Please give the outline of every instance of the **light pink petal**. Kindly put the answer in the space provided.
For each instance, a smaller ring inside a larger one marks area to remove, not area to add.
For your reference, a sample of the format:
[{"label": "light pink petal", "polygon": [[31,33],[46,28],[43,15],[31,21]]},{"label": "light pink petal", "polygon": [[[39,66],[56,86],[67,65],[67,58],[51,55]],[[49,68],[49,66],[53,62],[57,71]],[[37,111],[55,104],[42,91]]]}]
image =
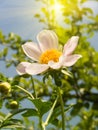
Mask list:
[{"label": "light pink petal", "polygon": [[63,60],[64,60],[62,55],[61,57],[60,55],[59,60],[58,62],[50,61],[48,63],[49,67],[53,69],[57,69],[61,68],[63,64]]},{"label": "light pink petal", "polygon": [[40,48],[39,47],[37,43],[29,42],[28,42],[23,45],[22,46],[24,53],[30,58],[35,61],[38,61],[41,54]]},{"label": "light pink petal", "polygon": [[39,43],[39,45],[41,49],[43,52],[47,50],[55,48],[56,50],[58,46],[58,39],[56,35],[53,31],[48,30],[44,30],[42,31],[37,35],[37,39]]},{"label": "light pink petal", "polygon": [[65,56],[68,55],[72,54],[72,53],[75,49],[78,43],[78,41],[79,37],[77,36],[72,36],[64,46],[64,50],[63,53]]},{"label": "light pink petal", "polygon": [[49,67],[53,69],[57,69],[61,68],[61,63],[59,62],[49,61],[48,63]]},{"label": "light pink petal", "polygon": [[26,62],[21,62],[16,68],[17,73],[20,75],[26,74],[26,69],[25,71],[26,67],[27,67],[32,63]]},{"label": "light pink petal", "polygon": [[33,63],[29,65],[26,69],[26,73],[30,74],[31,75],[36,75],[46,71],[49,67],[47,64],[43,64]]},{"label": "light pink petal", "polygon": [[64,61],[63,59],[63,66],[69,67],[70,66],[74,65],[77,61],[77,60],[83,56],[76,54],[73,55],[67,56],[64,58],[63,56]]}]

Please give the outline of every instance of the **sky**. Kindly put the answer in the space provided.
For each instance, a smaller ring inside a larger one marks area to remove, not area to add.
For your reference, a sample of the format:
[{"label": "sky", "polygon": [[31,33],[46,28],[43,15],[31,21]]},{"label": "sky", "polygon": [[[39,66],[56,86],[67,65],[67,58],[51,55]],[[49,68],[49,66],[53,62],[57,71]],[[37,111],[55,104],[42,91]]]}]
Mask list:
[{"label": "sky", "polygon": [[[0,29],[5,33],[3,34],[8,34],[9,32],[13,32],[19,35],[24,39],[33,39],[31,40],[35,39],[36,36],[39,31],[43,28],[42,24],[39,23],[37,19],[34,18],[34,15],[35,13],[40,11],[39,8],[41,4],[40,2],[36,2],[36,0],[0,0]],[[87,7],[91,7],[96,15],[97,13],[98,15],[98,4],[95,4],[97,3],[93,1],[95,0],[87,0],[90,1],[86,3],[85,6]],[[98,48],[98,47],[94,41],[93,39],[92,42],[94,42],[94,46]],[[97,36],[94,37],[97,38]],[[98,33],[97,34],[98,36]]]},{"label": "sky", "polygon": [[34,18],[34,14],[39,10],[39,4],[33,0],[0,0],[0,29],[5,33],[3,34],[8,34],[9,32],[13,32],[19,35],[24,39],[33,39],[36,35],[42,28],[42,26],[38,23],[37,19]]},{"label": "sky", "polygon": [[[0,0],[0,29],[2,30],[4,34],[8,34],[8,33],[12,32],[19,35],[24,39],[26,40],[27,39],[36,40],[36,36],[39,31],[42,30],[43,26],[43,25],[39,23],[37,19],[34,18],[34,15],[35,13],[40,11],[39,6],[40,8],[41,3],[40,2],[36,2],[36,0]],[[98,14],[98,4],[92,0],[87,0],[90,1],[86,3],[85,6],[88,7],[92,8],[95,14]],[[98,43],[95,41],[98,41],[98,33],[95,33],[95,36],[91,39],[89,39],[91,43],[91,44],[98,52]],[[3,69],[3,72],[6,73],[6,70]],[[10,70],[8,70],[7,72],[9,75]],[[14,69],[13,68],[14,72],[12,73],[16,73]],[[3,47],[0,47],[0,51],[2,48]],[[3,63],[0,63],[2,65],[3,67]],[[1,67],[0,72],[2,69]]]}]

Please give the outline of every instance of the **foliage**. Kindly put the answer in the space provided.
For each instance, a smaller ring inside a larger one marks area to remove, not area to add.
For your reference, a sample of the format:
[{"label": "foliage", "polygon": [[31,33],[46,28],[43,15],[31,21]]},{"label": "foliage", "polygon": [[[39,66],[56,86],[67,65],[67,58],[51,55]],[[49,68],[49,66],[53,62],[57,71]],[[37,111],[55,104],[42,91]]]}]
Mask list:
[{"label": "foliage", "polygon": [[[60,45],[63,46],[68,39],[73,35],[77,35],[80,36],[80,41],[75,53],[81,54],[84,57],[73,66],[68,69],[72,73],[72,77],[66,76],[68,75],[63,75],[57,71],[56,73],[58,77],[56,83],[58,84],[62,84],[61,90],[61,94],[64,102],[64,108],[66,123],[66,128],[69,130],[98,130],[98,53],[90,44],[89,40],[94,34],[98,29],[98,15],[94,15],[92,9],[85,7],[84,5],[88,0],[67,0],[69,1],[61,0],[57,0],[59,1],[53,0],[48,1],[46,0],[36,0],[42,3],[41,11],[36,13],[35,16],[39,21],[40,23],[44,24],[44,28],[54,30],[58,36]],[[55,130],[60,129],[62,123],[61,116],[60,100],[58,100],[55,106],[54,106],[57,95],[57,87],[54,83],[52,75],[46,74],[45,75],[32,77],[28,75],[20,76],[16,75],[12,78],[0,73],[0,81],[4,82],[8,82],[11,86],[11,92],[5,95],[0,94],[0,128],[8,128],[12,129],[13,128],[17,130],[28,130],[39,129],[42,127],[41,124],[46,125],[45,123],[53,124],[46,127],[48,129]],[[12,33],[6,36],[0,30],[0,43],[3,49],[0,52],[0,62],[4,61],[8,69],[13,65],[16,67],[17,64],[22,61],[30,61],[24,54],[21,48],[21,46],[25,41],[18,36]],[[58,3],[61,5],[60,10],[57,11],[53,6]],[[16,107],[11,107],[11,102],[16,101],[19,105]],[[8,112],[7,116],[3,110],[5,107]],[[52,114],[52,115],[47,122],[47,117]],[[34,100],[32,95],[38,96]],[[28,104],[25,106],[21,104],[24,102]],[[18,120],[17,114],[21,115]],[[39,122],[35,121],[39,118]],[[31,106],[26,106],[31,103]],[[76,122],[73,125],[73,120]],[[21,85],[21,88],[17,87]],[[58,12],[58,17],[56,16]],[[60,16],[60,21],[58,20]]]}]

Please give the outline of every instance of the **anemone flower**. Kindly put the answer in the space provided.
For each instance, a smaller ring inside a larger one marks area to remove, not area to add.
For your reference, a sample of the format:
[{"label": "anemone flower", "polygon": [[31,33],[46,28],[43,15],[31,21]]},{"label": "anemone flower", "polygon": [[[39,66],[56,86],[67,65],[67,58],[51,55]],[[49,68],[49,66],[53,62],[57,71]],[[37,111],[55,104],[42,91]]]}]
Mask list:
[{"label": "anemone flower", "polygon": [[24,53],[33,61],[32,63],[28,62],[22,62],[18,65],[16,69],[18,73],[18,74],[22,75],[25,74],[36,75],[41,73],[44,72],[50,68],[53,69],[59,69],[65,67],[69,67],[75,64],[79,58],[83,57],[82,56],[78,54],[72,54],[76,47],[78,42],[79,37],[77,36],[72,36],[67,42],[64,46],[63,51],[59,51],[58,46],[58,40],[57,36],[53,31],[47,30],[42,30],[37,36],[37,38],[38,44],[33,42],[27,42],[23,45],[22,46]]}]

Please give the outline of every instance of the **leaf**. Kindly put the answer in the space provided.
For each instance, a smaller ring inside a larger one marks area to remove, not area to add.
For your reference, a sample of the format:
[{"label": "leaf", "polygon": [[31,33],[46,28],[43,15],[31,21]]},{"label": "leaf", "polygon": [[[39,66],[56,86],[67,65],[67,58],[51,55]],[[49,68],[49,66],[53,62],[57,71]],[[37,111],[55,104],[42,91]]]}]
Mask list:
[{"label": "leaf", "polygon": [[73,77],[72,73],[67,70],[62,69],[61,72],[66,75],[67,75],[72,78],[73,78]]},{"label": "leaf", "polygon": [[35,14],[34,17],[39,18],[40,18],[40,14]]},{"label": "leaf", "polygon": [[4,48],[3,52],[3,56],[6,57],[8,53],[8,48],[6,48],[8,47]]},{"label": "leaf", "polygon": [[83,10],[83,11],[86,15],[88,13],[93,14],[93,10],[89,8],[84,7]]},{"label": "leaf", "polygon": [[[9,119],[8,121],[6,117],[6,120],[4,119],[1,120],[0,128],[23,128],[25,127],[21,124],[22,122],[22,121],[18,119]],[[9,118],[10,113],[8,116]]]},{"label": "leaf", "polygon": [[0,100],[0,108],[2,108],[3,104],[3,100],[1,98]]},{"label": "leaf", "polygon": [[47,101],[43,101],[40,99],[36,99],[32,100],[32,101],[37,109],[38,109],[38,111],[41,117],[47,112],[49,111],[51,107],[51,103],[49,101],[45,102]]},{"label": "leaf", "polygon": [[1,120],[0,128],[23,128],[24,126],[20,124],[22,123],[21,120],[17,119],[13,119],[12,117],[17,114],[26,110],[28,109],[19,109],[21,110],[17,110],[14,112],[7,114],[7,116]]},{"label": "leaf", "polygon": [[34,109],[28,109],[24,114],[23,112],[22,116],[27,117],[34,116],[38,116],[38,111]]},{"label": "leaf", "polygon": [[56,126],[58,126],[59,122],[59,120],[57,118],[53,120],[52,121],[51,123]]},{"label": "leaf", "polygon": [[9,120],[15,123],[20,122],[18,123],[23,123],[23,121],[19,119],[13,119],[15,118]]},{"label": "leaf", "polygon": [[8,123],[3,126],[1,127],[0,128],[25,128],[22,124],[16,123],[17,124],[13,123]]},{"label": "leaf", "polygon": [[7,113],[9,114],[4,118],[4,121],[9,120],[14,116],[15,116],[15,115],[27,110],[26,108],[24,109],[20,109],[15,111],[11,113]]},{"label": "leaf", "polygon": [[[53,124],[58,116],[61,115],[61,107],[59,106],[55,108],[51,117],[49,121],[49,122]],[[74,105],[75,104],[71,105],[70,105],[66,108],[64,108],[64,111],[65,113],[71,109]]]},{"label": "leaf", "polygon": [[81,109],[83,105],[82,103],[76,103],[78,104],[74,105],[73,110],[72,108],[71,115],[74,116],[78,114],[78,113]]}]

